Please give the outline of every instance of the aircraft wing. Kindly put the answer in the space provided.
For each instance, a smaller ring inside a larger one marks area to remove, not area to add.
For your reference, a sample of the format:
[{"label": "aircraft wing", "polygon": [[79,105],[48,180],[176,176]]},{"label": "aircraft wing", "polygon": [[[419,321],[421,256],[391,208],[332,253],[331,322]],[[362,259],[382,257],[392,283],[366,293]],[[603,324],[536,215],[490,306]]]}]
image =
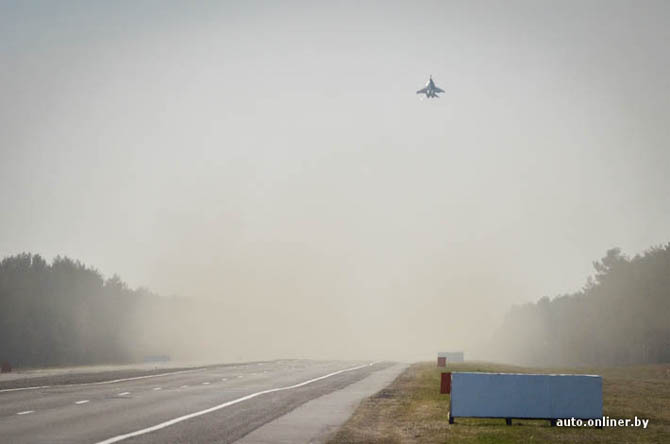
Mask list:
[{"label": "aircraft wing", "polygon": [[440,93],[444,93],[445,91],[443,89],[436,87],[434,89],[435,92]]},{"label": "aircraft wing", "polygon": [[421,89],[416,92],[418,94],[424,94],[426,93],[428,88],[426,87],[422,89]]}]

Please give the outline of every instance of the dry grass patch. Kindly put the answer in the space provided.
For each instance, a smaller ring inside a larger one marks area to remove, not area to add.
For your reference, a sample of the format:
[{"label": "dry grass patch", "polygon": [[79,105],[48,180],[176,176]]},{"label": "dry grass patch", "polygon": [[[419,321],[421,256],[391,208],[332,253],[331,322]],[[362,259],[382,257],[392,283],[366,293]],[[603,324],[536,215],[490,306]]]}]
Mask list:
[{"label": "dry grass patch", "polygon": [[330,442],[335,443],[428,443],[461,442],[486,443],[547,442],[574,443],[596,442],[659,443],[670,442],[670,365],[592,369],[570,369],[566,368],[544,369],[530,368],[484,363],[451,364],[446,371],[516,372],[523,373],[570,373],[599,374],[603,376],[603,392],[604,414],[613,418],[631,418],[635,416],[651,420],[648,429],[634,428],[572,428],[550,427],[547,421],[513,421],[513,426],[506,426],[504,420],[470,419],[457,418],[454,425],[448,425],[449,395],[439,395],[440,374],[443,369],[437,369],[434,363],[419,363],[411,366],[387,388],[362,402],[354,414]]}]

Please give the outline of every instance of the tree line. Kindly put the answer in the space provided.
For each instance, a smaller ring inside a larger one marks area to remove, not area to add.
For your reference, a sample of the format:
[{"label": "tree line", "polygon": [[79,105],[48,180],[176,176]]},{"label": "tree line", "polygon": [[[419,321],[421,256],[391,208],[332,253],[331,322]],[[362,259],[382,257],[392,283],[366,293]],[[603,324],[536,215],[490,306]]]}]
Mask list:
[{"label": "tree line", "polygon": [[[0,260],[0,362],[7,361],[16,367],[80,365],[133,362],[150,356],[175,354],[185,359],[226,351],[226,325],[219,322],[220,313],[227,308],[219,303],[194,303],[186,298],[162,297],[142,288],[132,290],[117,276],[106,279],[96,270],[66,257],[57,257],[50,264],[39,255],[24,253]],[[495,336],[494,349],[500,352],[496,358],[503,361],[545,366],[568,365],[620,365],[670,362],[670,243],[629,258],[618,249],[611,249],[601,260],[594,262],[595,272],[580,291],[510,308]]]},{"label": "tree line", "polygon": [[0,263],[0,361],[8,361],[14,366],[42,366],[83,365],[114,362],[123,363],[137,358],[130,346],[132,337],[139,333],[139,325],[133,321],[139,301],[152,295],[142,289],[132,290],[116,276],[105,280],[98,271],[70,258],[58,257],[49,263],[40,256],[26,253],[4,258]]},{"label": "tree line", "polygon": [[661,363],[670,362],[670,244],[652,248],[641,254],[630,258],[622,254],[619,248],[610,249],[602,259],[593,263],[595,272],[580,291],[551,298],[545,297],[536,302],[513,307],[507,314],[495,340],[497,348],[504,351],[503,358],[509,361],[544,366],[566,365],[597,366]]}]

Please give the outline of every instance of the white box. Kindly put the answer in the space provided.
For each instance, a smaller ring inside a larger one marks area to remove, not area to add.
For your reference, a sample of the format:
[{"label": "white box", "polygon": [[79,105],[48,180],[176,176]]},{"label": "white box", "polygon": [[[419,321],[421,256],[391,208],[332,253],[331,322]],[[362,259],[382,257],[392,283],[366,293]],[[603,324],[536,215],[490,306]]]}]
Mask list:
[{"label": "white box", "polygon": [[447,363],[452,362],[464,362],[464,352],[439,352],[437,357],[442,357],[446,358]]}]

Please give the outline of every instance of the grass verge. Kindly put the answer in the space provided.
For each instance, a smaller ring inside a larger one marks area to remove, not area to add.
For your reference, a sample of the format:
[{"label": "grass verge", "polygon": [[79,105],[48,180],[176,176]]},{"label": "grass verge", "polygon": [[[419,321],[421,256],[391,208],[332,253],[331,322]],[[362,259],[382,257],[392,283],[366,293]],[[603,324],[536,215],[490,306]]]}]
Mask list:
[{"label": "grass verge", "polygon": [[[545,442],[578,443],[596,442],[601,443],[623,442],[628,443],[670,443],[670,365],[608,368],[559,368],[549,369],[527,368],[478,362],[449,365],[446,370],[436,368],[434,363],[414,363],[388,387],[362,402],[354,414],[335,435],[329,443],[442,443],[446,442],[487,443]],[[514,420],[512,426],[505,426],[505,419],[471,419],[457,418],[455,424],[448,425],[449,395],[439,395],[440,375],[441,371],[463,371],[541,373],[567,373],[598,374],[603,376],[603,414],[612,418],[644,418],[650,420],[648,428],[621,427],[600,429],[586,428],[549,427],[549,421],[535,420]]]}]

